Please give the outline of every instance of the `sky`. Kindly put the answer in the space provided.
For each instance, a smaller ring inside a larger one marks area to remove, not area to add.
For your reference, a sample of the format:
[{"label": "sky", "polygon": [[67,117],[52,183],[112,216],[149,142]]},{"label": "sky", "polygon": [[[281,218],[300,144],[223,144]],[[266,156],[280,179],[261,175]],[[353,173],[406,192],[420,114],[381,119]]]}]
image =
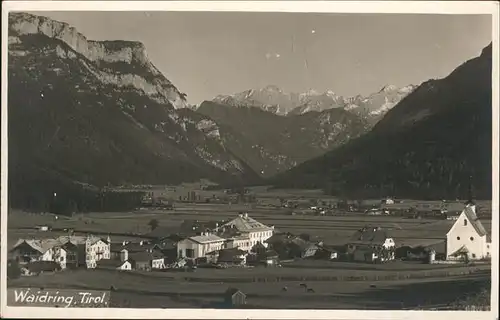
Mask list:
[{"label": "sky", "polygon": [[310,89],[321,91],[330,90],[344,96],[366,95],[377,91],[387,84],[402,86],[444,77],[465,61],[479,55],[482,49],[491,42],[491,17],[486,15],[350,14],[219,12],[74,12],[34,13],[69,23],[90,40],[130,40],[143,42],[149,57],[159,70],[182,92],[187,94],[188,102],[194,104],[211,99],[220,94],[230,94],[249,89],[261,88],[267,85],[276,85],[285,91],[301,93]]}]

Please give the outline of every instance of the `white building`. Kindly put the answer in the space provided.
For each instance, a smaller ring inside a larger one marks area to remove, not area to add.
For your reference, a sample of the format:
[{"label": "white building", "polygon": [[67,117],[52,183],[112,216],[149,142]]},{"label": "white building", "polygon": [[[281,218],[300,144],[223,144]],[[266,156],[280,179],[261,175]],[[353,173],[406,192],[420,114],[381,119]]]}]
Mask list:
[{"label": "white building", "polygon": [[130,261],[120,261],[117,267],[116,268],[117,270],[121,270],[128,271],[132,270],[132,265]]},{"label": "white building", "polygon": [[178,258],[185,258],[194,259],[201,258],[205,257],[208,252],[210,252],[223,249],[224,247],[225,239],[213,234],[207,233],[203,233],[200,235],[187,238],[178,242],[177,247],[178,254]]},{"label": "white building", "polygon": [[250,249],[258,243],[262,243],[263,245],[267,247],[267,243],[265,241],[273,235],[274,231],[274,226],[267,226],[261,223],[250,217],[246,214],[241,214],[236,218],[219,227],[218,229],[233,228],[237,230],[241,235],[242,242],[246,241],[242,239],[247,238],[249,242],[248,245],[245,245],[239,248],[245,250],[244,248],[250,248]]},{"label": "white building", "polygon": [[491,239],[481,222],[476,214],[476,205],[472,202],[468,202],[466,206],[447,234],[446,243],[446,255],[449,260],[461,259],[466,254],[470,260],[487,258],[491,258]]},{"label": "white building", "polygon": [[249,251],[253,248],[252,243],[249,236],[247,235],[239,235],[241,236],[236,236],[226,239],[225,246],[225,248],[231,249],[233,248],[237,248],[241,250],[248,251]]},{"label": "white building", "polygon": [[111,241],[109,237],[105,240],[97,237],[88,236],[85,240],[86,262],[87,268],[95,268],[98,260],[105,259],[110,259],[111,253]]},{"label": "white building", "polygon": [[163,256],[151,253],[151,265],[152,269],[165,269],[166,267],[165,263],[165,259]]}]

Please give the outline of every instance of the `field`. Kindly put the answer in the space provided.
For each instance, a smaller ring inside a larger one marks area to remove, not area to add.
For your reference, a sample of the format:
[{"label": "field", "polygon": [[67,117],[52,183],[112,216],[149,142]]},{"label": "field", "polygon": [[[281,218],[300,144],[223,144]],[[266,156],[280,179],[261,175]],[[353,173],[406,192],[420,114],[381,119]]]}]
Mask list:
[{"label": "field", "polygon": [[[178,273],[156,272],[145,273],[96,270],[65,272],[18,279],[9,282],[9,287],[40,287],[108,290],[112,285],[117,289],[111,293],[111,302],[113,306],[132,307],[194,308],[199,307],[214,307],[222,301],[224,291],[229,287],[236,287],[247,294],[247,304],[257,308],[316,308],[339,309],[345,308],[368,309],[395,309],[445,305],[454,301],[461,295],[481,290],[490,281],[488,268],[473,274],[440,278],[429,278],[424,281],[415,279],[384,281],[304,281],[308,286],[314,289],[314,293],[308,292],[299,285],[300,281],[242,281],[245,279],[254,278],[259,275],[271,280],[268,269],[238,270],[238,273],[225,270],[199,270],[194,273]],[[285,274],[293,273],[302,277],[318,273],[318,270],[298,271],[289,269]],[[342,270],[322,270],[323,275],[334,275],[352,273],[349,269]],[[364,272],[374,275],[380,273],[380,278],[389,271],[370,271]],[[456,272],[467,272],[466,267],[457,267]],[[212,282],[214,276],[221,279]],[[287,286],[287,292],[282,290]]]},{"label": "field", "polygon": [[[222,300],[222,293],[230,286],[234,286],[247,293],[249,305],[262,308],[355,308],[360,309],[415,308],[419,306],[435,306],[449,303],[464,295],[477,291],[484,287],[491,277],[490,265],[468,267],[457,265],[433,265],[397,262],[381,265],[320,261],[301,261],[285,264],[283,268],[254,268],[218,270],[214,269],[198,269],[195,273],[173,272],[128,273],[98,270],[73,271],[23,278],[9,282],[9,286],[32,286],[109,289],[112,285],[120,289],[112,294],[112,300],[115,305],[134,307],[173,307],[184,308],[217,306]],[[70,217],[60,217],[56,220],[53,214],[34,214],[12,211],[9,216],[8,242],[10,247],[18,238],[35,237],[47,237],[65,234],[63,228],[73,228],[77,233],[110,234],[113,242],[128,239],[140,239],[141,235],[151,231],[148,222],[152,219],[158,220],[160,226],[174,230],[185,220],[213,221],[231,219],[241,212],[247,212],[252,217],[281,231],[287,231],[298,234],[307,233],[322,240],[328,244],[344,244],[355,231],[367,225],[379,226],[388,230],[398,246],[407,245],[429,245],[442,242],[454,221],[422,219],[412,219],[390,216],[370,216],[354,213],[336,216],[291,215],[289,210],[276,207],[279,197],[329,200],[314,191],[300,192],[262,191],[257,193],[258,205],[232,204],[199,204],[177,203],[174,211],[144,209],[131,212],[109,213],[92,213]],[[176,188],[175,190],[163,191],[164,195],[174,199],[189,189]],[[35,231],[34,226],[48,224],[55,229],[50,232]],[[299,286],[299,282],[305,282],[314,289],[314,293],[307,292]],[[197,191],[204,196],[223,195],[213,191]],[[483,221],[486,229],[491,233],[491,221]],[[478,205],[485,207],[491,204],[486,202]],[[376,282],[376,288],[370,287],[371,282]],[[286,286],[288,291],[281,290]]]}]

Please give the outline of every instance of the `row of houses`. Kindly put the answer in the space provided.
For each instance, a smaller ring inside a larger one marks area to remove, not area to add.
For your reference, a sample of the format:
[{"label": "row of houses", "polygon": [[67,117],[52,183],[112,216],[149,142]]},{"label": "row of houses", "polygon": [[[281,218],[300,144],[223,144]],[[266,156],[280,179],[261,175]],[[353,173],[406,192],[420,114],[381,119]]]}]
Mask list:
[{"label": "row of houses", "polygon": [[79,236],[70,235],[52,239],[19,239],[10,252],[11,257],[17,261],[20,265],[24,265],[38,261],[52,261],[57,263],[62,269],[84,267],[91,269],[96,267],[99,260],[104,259],[110,259],[110,249],[111,239],[108,237],[104,239],[90,235],[86,236]]}]

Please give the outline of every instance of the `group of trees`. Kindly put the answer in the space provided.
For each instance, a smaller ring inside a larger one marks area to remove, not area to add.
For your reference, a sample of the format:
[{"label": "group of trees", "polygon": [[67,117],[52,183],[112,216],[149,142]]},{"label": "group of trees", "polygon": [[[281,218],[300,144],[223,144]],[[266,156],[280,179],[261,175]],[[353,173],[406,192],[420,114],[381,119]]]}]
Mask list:
[{"label": "group of trees", "polygon": [[43,185],[41,184],[33,183],[31,184],[23,184],[23,190],[14,187],[9,190],[9,198],[11,207],[23,209],[33,212],[50,212],[62,215],[71,215],[75,213],[125,211],[132,210],[140,206],[143,196],[143,192],[139,192],[111,191],[72,184],[55,184],[47,183]]}]

